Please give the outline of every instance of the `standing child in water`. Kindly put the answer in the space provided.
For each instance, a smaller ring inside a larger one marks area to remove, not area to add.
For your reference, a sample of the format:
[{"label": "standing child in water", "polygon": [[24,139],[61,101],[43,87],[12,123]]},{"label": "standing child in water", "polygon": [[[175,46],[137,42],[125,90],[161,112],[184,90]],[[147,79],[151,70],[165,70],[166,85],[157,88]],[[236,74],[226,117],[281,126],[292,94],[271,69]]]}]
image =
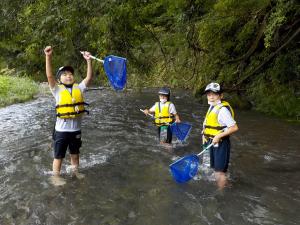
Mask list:
[{"label": "standing child in water", "polygon": [[142,111],[147,115],[150,114],[154,114],[155,122],[156,126],[158,126],[158,136],[161,144],[170,144],[172,141],[172,133],[171,131],[170,124],[174,122],[178,123],[182,122],[180,120],[179,114],[178,116],[175,106],[170,100],[170,90],[167,88],[161,88],[158,93],[160,101],[155,103],[150,109],[146,109]]},{"label": "standing child in water", "polygon": [[59,68],[56,74],[56,77],[53,76],[51,63],[53,50],[51,46],[47,46],[44,50],[46,58],[46,73],[50,89],[56,101],[56,115],[57,117],[53,136],[54,144],[54,158],[52,167],[53,171],[53,175],[52,180],[55,185],[62,185],[66,182],[60,176],[61,166],[67,150],[69,149],[72,171],[78,178],[83,177],[78,173],[80,146],[81,148],[81,123],[83,114],[86,112],[83,93],[92,80],[92,69],[90,53],[88,52],[84,52],[83,56],[87,63],[87,74],[85,79],[79,84],[75,83],[74,74],[74,69],[70,66],[64,66]]},{"label": "standing child in water", "polygon": [[206,87],[204,92],[207,96],[208,103],[210,106],[206,114],[203,125],[203,139],[206,144],[214,143],[214,146],[210,148],[210,165],[214,170],[217,183],[219,190],[223,189],[227,183],[227,179],[226,174],[228,167],[230,156],[230,142],[229,135],[230,135],[238,130],[238,127],[234,118],[234,113],[231,107],[228,102],[222,100],[223,96],[222,89],[218,83],[209,83]]}]

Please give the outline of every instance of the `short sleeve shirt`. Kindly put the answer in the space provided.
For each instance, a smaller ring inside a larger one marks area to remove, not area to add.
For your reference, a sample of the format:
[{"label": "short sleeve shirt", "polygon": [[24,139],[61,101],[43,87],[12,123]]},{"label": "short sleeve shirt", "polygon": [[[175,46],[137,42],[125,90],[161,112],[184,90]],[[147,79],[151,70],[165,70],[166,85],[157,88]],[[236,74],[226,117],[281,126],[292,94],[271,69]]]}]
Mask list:
[{"label": "short sleeve shirt", "polygon": [[[170,103],[169,108],[169,113],[174,115],[178,113],[177,112],[174,104],[172,103]],[[150,109],[150,111],[155,112],[156,106],[156,104],[154,104]],[[166,103],[163,103],[159,102],[161,108],[165,106]]]},{"label": "short sleeve shirt", "polygon": [[[55,129],[56,131],[65,132],[72,132],[81,130],[81,126],[82,116],[78,116],[78,117],[71,119],[66,119],[58,118],[58,116],[56,120]],[[59,87],[60,86],[56,85],[55,86],[52,90],[50,87],[51,92],[55,98],[56,102],[56,106],[58,104],[59,100]],[[84,93],[86,89],[86,86],[84,82],[82,81],[78,86],[82,93]],[[67,88],[67,89],[71,94],[71,88]]]},{"label": "short sleeve shirt", "polygon": [[218,115],[218,121],[222,126],[226,126],[228,128],[233,126],[237,123],[236,122],[233,118],[230,112],[226,107],[222,107],[220,110],[220,111]]}]

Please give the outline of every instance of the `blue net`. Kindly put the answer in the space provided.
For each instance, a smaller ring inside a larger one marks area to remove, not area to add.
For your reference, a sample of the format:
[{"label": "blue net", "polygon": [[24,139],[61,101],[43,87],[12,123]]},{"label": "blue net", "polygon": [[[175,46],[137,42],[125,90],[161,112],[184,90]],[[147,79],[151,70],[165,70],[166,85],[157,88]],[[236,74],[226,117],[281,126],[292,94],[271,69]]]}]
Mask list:
[{"label": "blue net", "polygon": [[176,161],[170,165],[170,170],[173,177],[175,181],[179,183],[183,183],[188,181],[196,175],[198,170],[199,160],[198,156],[196,155],[188,155]]},{"label": "blue net", "polygon": [[111,55],[104,58],[104,68],[105,72],[107,75],[111,85],[115,90],[123,90],[126,84],[127,76],[126,59],[124,58]]},{"label": "blue net", "polygon": [[191,130],[192,126],[191,124],[187,123],[174,123],[171,126],[171,130],[173,135],[174,133],[178,139],[179,140],[182,142],[184,142],[187,138]]}]

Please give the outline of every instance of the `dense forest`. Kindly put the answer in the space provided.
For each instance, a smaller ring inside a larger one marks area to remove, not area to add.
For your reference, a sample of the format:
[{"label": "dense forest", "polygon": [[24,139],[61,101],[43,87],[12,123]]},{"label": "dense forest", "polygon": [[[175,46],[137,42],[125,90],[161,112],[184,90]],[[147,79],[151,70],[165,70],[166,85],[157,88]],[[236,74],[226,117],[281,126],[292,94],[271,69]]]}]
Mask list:
[{"label": "dense forest", "polygon": [[[29,76],[38,81],[45,81],[43,48],[47,45],[54,46],[54,68],[70,63],[77,69],[77,73],[84,76],[85,62],[78,51],[87,50],[100,58],[112,54],[128,58],[128,87],[155,87],[164,85],[192,90],[199,97],[204,86],[211,81],[221,82],[234,103],[241,107],[250,107],[266,113],[298,120],[300,116],[300,72],[299,53],[300,11],[299,2],[295,0],[100,0],[1,0],[0,60],[1,66],[15,69],[20,76]],[[97,79],[100,83],[107,82],[101,64],[93,63]]]}]

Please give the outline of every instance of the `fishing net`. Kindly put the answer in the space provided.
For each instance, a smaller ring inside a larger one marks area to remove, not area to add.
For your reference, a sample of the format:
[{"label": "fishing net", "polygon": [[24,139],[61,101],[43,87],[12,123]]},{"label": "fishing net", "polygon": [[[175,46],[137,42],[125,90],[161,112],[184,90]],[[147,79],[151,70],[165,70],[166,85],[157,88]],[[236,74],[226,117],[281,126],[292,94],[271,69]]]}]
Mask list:
[{"label": "fishing net", "polygon": [[123,90],[126,84],[127,76],[126,59],[121,57],[111,55],[104,58],[104,68],[105,72],[107,75],[111,85],[115,90]]},{"label": "fishing net", "polygon": [[182,142],[184,142],[187,138],[191,130],[192,126],[191,124],[187,123],[174,123],[171,126],[171,130],[173,135],[174,133],[178,139],[179,140]]},{"label": "fishing net", "polygon": [[197,174],[198,168],[200,163],[199,162],[199,156],[203,154],[212,146],[213,146],[213,142],[203,149],[203,151],[196,155],[189,155],[179,159],[170,165],[170,170],[173,177],[178,183],[183,183],[188,181]]},{"label": "fishing net", "polygon": [[183,183],[188,181],[196,175],[198,170],[199,160],[198,156],[196,155],[188,155],[176,161],[170,165],[170,170],[173,177],[175,181],[179,183]]}]

